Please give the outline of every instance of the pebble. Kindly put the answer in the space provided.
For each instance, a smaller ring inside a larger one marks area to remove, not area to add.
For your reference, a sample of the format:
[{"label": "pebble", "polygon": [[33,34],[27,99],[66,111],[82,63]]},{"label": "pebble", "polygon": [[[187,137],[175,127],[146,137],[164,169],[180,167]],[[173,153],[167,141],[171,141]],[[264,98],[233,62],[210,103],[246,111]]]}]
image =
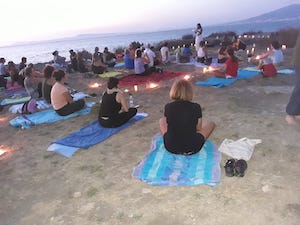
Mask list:
[{"label": "pebble", "polygon": [[81,192],[74,192],[73,196],[74,198],[78,198],[82,196]]},{"label": "pebble", "polygon": [[270,187],[268,185],[264,185],[262,188],[262,191],[265,192],[265,193],[270,191]]}]

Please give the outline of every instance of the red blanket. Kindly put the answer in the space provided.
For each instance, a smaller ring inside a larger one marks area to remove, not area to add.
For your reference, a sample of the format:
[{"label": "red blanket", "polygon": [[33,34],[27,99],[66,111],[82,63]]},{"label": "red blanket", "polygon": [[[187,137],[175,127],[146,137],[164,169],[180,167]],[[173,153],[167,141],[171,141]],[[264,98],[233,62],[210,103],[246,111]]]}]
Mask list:
[{"label": "red blanket", "polygon": [[146,76],[141,76],[133,74],[128,75],[121,78],[119,78],[119,86],[131,86],[136,85],[145,84],[149,82],[157,83],[161,81],[173,79],[174,78],[183,75],[187,73],[181,72],[165,71],[162,73],[158,73],[156,72]]}]

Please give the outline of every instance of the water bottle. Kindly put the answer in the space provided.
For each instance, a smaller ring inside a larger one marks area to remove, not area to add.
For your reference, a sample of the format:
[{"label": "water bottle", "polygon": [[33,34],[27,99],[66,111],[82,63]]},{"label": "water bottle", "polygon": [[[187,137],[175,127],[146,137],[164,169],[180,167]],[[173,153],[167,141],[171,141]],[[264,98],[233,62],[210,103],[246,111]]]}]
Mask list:
[{"label": "water bottle", "polygon": [[134,103],[132,94],[129,94],[129,105],[130,107],[134,107]]}]

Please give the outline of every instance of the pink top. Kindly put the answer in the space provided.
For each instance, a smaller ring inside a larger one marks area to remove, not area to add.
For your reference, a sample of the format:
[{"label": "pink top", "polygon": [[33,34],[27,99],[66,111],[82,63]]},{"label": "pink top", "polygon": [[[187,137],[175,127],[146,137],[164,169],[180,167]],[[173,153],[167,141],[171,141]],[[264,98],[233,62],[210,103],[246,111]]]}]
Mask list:
[{"label": "pink top", "polygon": [[58,82],[56,82],[53,86],[51,92],[51,103],[54,109],[57,110],[61,109],[63,107],[68,104],[67,100],[63,94],[63,93],[68,92],[68,91],[67,87],[63,85]]}]

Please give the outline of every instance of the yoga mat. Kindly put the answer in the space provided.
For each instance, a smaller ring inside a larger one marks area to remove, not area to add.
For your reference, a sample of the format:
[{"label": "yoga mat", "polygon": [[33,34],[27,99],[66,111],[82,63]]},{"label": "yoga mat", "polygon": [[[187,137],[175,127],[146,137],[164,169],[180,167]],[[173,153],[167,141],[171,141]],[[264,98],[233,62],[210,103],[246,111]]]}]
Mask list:
[{"label": "yoga mat", "polygon": [[150,151],[134,169],[132,175],[134,177],[142,181],[151,185],[162,186],[192,186],[202,184],[213,186],[217,185],[220,181],[221,173],[220,163],[221,159],[221,154],[213,143],[209,140],[206,141],[200,152],[188,156],[172,154],[166,150],[163,143],[163,139],[161,135],[156,135],[153,139]]},{"label": "yoga mat", "polygon": [[125,63],[123,62],[121,62],[116,64],[115,63],[114,68],[121,68],[125,67]]},{"label": "yoga mat", "polygon": [[92,102],[87,102],[85,108],[79,111],[78,111],[66,116],[61,116],[56,113],[55,110],[51,109],[34,113],[35,114],[31,114],[19,116],[11,120],[10,121],[10,125],[17,128],[17,127],[21,127],[27,129],[35,125],[47,123],[52,123],[60,120],[64,120],[81,115],[85,115],[89,113],[90,113],[91,107],[96,103]]},{"label": "yoga mat", "polygon": [[114,134],[130,126],[136,122],[145,118],[149,115],[145,113],[137,113],[136,116],[131,119],[126,123],[119,127],[115,128],[104,128],[99,125],[98,121],[95,121],[90,124],[71,134],[67,136],[53,141],[51,145],[49,146],[48,151],[54,151],[58,153],[67,157],[71,157],[75,152],[81,148],[86,149],[107,139]]},{"label": "yoga mat", "polygon": [[99,77],[106,78],[118,76],[123,74],[120,72],[114,71],[110,71],[112,72],[106,72],[102,74],[99,74]]},{"label": "yoga mat", "polygon": [[198,86],[210,86],[218,88],[220,88],[228,86],[235,82],[237,80],[245,79],[253,77],[258,75],[260,73],[254,70],[249,70],[239,69],[238,72],[237,78],[232,79],[234,78],[229,79],[223,78],[209,77],[207,80],[203,81],[199,81],[195,83]]},{"label": "yoga mat", "polygon": [[182,72],[164,71],[161,73],[156,72],[149,74],[151,75],[144,76],[132,74],[119,78],[119,86],[130,86],[142,84],[145,84],[149,82],[159,82],[161,81],[173,79],[173,78],[187,74],[187,73]]},{"label": "yoga mat", "polygon": [[209,77],[207,80],[203,81],[199,81],[195,83],[195,85],[200,86],[210,86],[218,88],[222,88],[223,87],[228,86],[235,82],[238,79],[232,79],[234,78],[230,79],[222,78],[213,77]]},{"label": "yoga mat", "polygon": [[30,100],[32,98],[29,96],[24,96],[26,97],[12,98],[7,98],[3,100],[2,100],[0,104],[3,106],[13,104],[23,103]]}]

